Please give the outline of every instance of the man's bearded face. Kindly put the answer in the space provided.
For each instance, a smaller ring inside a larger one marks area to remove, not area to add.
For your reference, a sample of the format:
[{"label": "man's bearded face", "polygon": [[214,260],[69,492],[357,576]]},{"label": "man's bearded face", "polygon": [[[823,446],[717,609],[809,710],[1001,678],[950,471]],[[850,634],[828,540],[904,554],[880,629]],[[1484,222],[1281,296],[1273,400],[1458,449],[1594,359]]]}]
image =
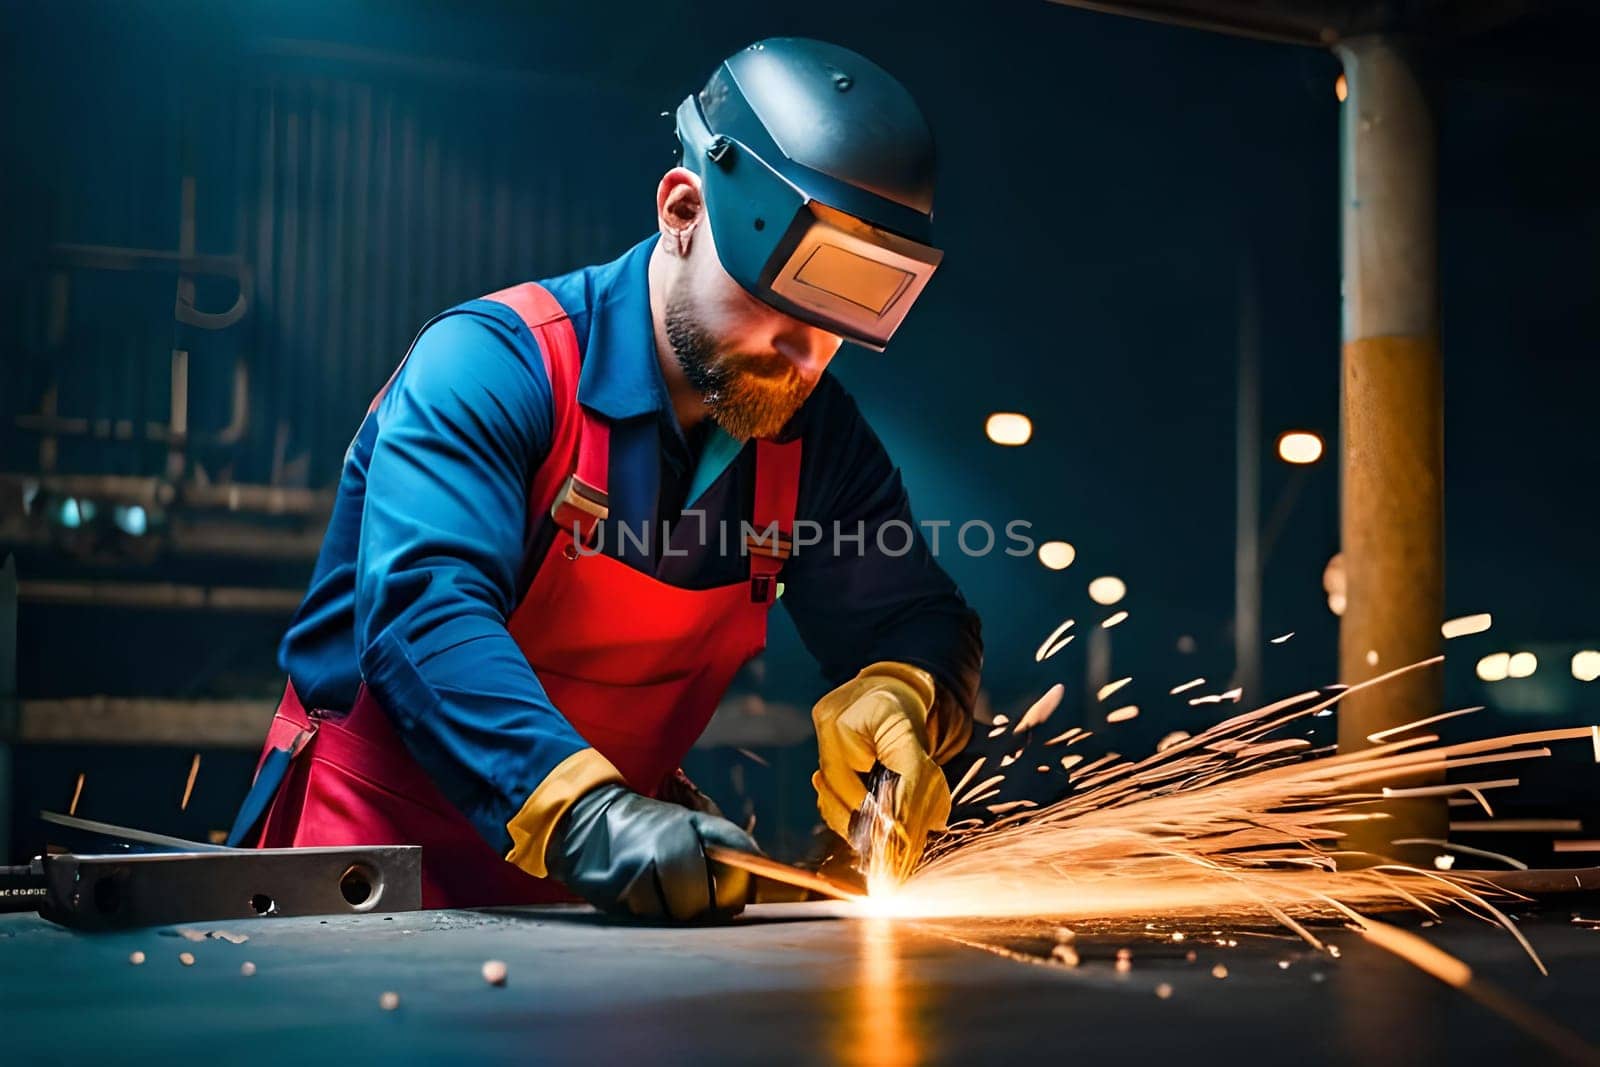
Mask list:
[{"label": "man's bearded face", "polygon": [[805,377],[793,362],[777,351],[755,352],[728,350],[705,324],[707,317],[696,302],[694,287],[688,275],[680,276],[668,297],[664,328],[677,360],[691,386],[699,392],[713,420],[735,439],[766,438],[776,435],[807,399],[817,379]]}]

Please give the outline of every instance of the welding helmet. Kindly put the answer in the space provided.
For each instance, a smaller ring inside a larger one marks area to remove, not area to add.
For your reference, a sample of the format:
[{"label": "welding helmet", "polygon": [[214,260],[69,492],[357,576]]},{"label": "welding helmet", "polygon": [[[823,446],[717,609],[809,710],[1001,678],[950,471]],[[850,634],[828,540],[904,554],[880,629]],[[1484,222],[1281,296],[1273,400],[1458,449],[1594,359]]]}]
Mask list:
[{"label": "welding helmet", "polygon": [[930,127],[905,87],[872,62],[842,47],[801,38],[772,38],[754,44],[724,61],[699,93],[691,93],[677,109],[676,130],[686,167],[701,177],[705,206],[722,267],[752,296],[781,312],[881,352],[938,266],[943,253],[930,245],[935,152]]}]

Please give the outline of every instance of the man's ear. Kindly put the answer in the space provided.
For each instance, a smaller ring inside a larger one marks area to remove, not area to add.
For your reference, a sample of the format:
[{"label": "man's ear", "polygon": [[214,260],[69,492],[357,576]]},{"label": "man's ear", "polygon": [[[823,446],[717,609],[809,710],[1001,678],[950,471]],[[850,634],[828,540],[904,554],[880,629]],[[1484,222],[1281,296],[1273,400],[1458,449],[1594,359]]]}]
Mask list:
[{"label": "man's ear", "polygon": [[668,250],[681,257],[686,256],[691,248],[694,233],[704,218],[704,204],[701,179],[691,171],[681,166],[672,168],[662,177],[657,190],[658,226],[664,243]]}]

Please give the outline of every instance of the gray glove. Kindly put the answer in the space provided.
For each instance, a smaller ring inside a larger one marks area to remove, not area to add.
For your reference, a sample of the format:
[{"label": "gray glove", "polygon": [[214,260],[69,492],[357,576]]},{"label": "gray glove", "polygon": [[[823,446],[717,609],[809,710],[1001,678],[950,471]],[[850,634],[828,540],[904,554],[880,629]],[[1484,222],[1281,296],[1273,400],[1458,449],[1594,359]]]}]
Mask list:
[{"label": "gray glove", "polygon": [[702,845],[715,845],[761,854],[750,835],[722,818],[646,797],[615,783],[602,785],[585,794],[569,808],[553,834],[546,856],[549,873],[600,910],[646,918],[668,918],[679,921],[736,915],[744,907],[749,879],[744,871],[708,861]]}]

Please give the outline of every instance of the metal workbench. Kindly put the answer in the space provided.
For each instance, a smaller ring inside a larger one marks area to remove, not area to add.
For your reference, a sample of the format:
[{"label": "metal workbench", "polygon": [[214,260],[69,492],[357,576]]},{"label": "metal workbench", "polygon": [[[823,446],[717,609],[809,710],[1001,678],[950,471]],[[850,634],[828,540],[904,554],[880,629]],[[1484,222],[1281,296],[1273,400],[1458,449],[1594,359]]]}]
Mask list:
[{"label": "metal workbench", "polygon": [[[90,935],[54,927],[32,916],[0,916],[0,1017],[9,1062],[166,1061],[292,1064],[337,1059],[400,1063],[490,1058],[533,1062],[990,1063],[1032,1061],[1111,1063],[1538,1063],[1553,1059],[1524,1029],[1343,931],[1330,934],[1342,957],[1332,960],[1274,932],[1184,926],[1185,940],[1172,941],[1173,924],[1078,927],[1079,967],[1047,962],[1055,927],[1050,923],[924,925],[833,917],[827,904],[755,906],[731,926],[683,929],[616,924],[577,908],[261,920],[188,927],[246,934],[245,942],[185,939],[173,928]],[[1552,970],[1542,979],[1509,935],[1462,916],[1418,932],[1469,962],[1480,976],[1591,1041],[1599,1041],[1600,933],[1561,911],[1526,920],[1523,927]],[[486,959],[505,960],[510,980],[497,989],[479,974]],[[1126,972],[1114,965],[1120,947],[1132,950]],[[384,992],[398,993],[398,1008],[379,1006]]]}]

